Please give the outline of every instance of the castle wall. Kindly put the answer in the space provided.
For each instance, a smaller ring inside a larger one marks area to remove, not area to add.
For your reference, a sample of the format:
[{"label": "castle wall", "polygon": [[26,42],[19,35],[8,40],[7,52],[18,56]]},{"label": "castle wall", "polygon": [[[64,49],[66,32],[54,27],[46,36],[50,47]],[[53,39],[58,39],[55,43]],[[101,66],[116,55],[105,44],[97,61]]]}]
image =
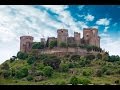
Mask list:
[{"label": "castle wall", "polygon": [[76,45],[79,46],[81,41],[80,37],[80,33],[76,32],[74,32],[74,37]]}]

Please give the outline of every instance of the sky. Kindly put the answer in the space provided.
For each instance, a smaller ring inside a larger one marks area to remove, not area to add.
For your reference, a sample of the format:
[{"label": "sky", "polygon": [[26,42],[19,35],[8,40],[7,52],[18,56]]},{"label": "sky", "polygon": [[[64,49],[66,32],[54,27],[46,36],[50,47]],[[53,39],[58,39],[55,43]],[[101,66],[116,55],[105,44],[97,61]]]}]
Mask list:
[{"label": "sky", "polygon": [[14,55],[18,54],[17,53],[20,49],[20,36],[26,35],[30,35],[34,37],[34,41],[39,42],[41,37],[45,37],[46,41],[48,37],[56,37],[57,31],[57,29],[59,29],[63,28],[68,29],[69,35],[69,36],[73,36],[74,31],[81,33],[81,39],[83,35],[83,28],[89,28],[87,27],[93,28],[97,28],[99,32],[99,36],[101,37],[100,44],[101,48],[109,52],[110,55],[118,55],[120,56],[120,13],[120,6],[118,5],[0,5],[0,64]]}]

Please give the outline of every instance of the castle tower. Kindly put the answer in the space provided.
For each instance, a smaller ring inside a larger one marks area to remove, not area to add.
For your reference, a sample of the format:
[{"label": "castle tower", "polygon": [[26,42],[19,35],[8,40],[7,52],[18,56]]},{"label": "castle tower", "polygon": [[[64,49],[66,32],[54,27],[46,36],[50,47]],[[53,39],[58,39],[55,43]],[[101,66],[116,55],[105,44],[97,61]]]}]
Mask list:
[{"label": "castle tower", "polygon": [[79,46],[81,41],[80,37],[80,33],[76,32],[74,32],[74,39],[77,46]]},{"label": "castle tower", "polygon": [[44,47],[46,43],[45,38],[41,38],[41,43],[45,44],[44,45]]},{"label": "castle tower", "polygon": [[67,45],[68,32],[68,30],[66,29],[58,29],[57,32],[57,43],[59,47],[61,43],[65,43]]},{"label": "castle tower", "polygon": [[32,43],[34,38],[31,36],[21,36],[20,39],[20,50],[21,52],[25,52],[28,53],[32,48]]},{"label": "castle tower", "polygon": [[89,45],[90,43],[90,41],[93,35],[92,29],[90,28],[84,28],[83,31],[83,36],[84,44],[85,44]]}]

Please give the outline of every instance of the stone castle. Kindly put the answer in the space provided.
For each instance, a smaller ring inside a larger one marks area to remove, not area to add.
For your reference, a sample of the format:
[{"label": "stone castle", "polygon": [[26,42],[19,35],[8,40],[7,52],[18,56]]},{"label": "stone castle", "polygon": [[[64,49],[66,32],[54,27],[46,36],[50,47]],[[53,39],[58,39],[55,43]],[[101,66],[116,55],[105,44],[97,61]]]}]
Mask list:
[{"label": "stone castle", "polygon": [[[48,43],[48,47],[47,47],[43,49],[41,49],[37,50],[41,53],[55,54],[57,55],[72,54],[77,54],[84,55],[88,53],[87,51],[80,48],[78,47],[81,45],[89,45],[93,46],[100,47],[100,37],[98,35],[98,29],[94,28],[84,28],[83,31],[83,38],[81,38],[81,34],[77,32],[74,32],[74,37],[69,37],[68,30],[66,29],[58,29],[57,32],[57,38],[53,37],[51,37],[47,38],[47,41],[45,41],[45,38],[41,38],[41,42],[45,43],[44,44],[45,46],[47,42]],[[32,48],[33,39],[35,39],[31,36],[21,36],[20,39],[20,51],[25,52],[30,52]],[[57,42],[57,46],[51,49],[49,47],[51,41],[55,41]],[[61,43],[63,43],[69,47],[63,48],[61,47]],[[71,46],[75,46],[76,47],[71,47]]]}]

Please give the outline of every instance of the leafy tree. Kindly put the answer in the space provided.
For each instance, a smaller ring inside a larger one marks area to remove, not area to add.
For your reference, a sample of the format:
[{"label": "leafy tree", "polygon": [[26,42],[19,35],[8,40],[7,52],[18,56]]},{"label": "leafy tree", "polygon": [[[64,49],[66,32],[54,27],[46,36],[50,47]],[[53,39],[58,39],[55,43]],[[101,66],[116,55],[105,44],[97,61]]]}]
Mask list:
[{"label": "leafy tree", "polygon": [[21,69],[16,71],[16,77],[20,79],[27,76],[28,74],[28,69],[27,68],[23,68]]},{"label": "leafy tree", "polygon": [[6,78],[10,77],[11,74],[9,70],[3,70],[2,74],[4,78]]},{"label": "leafy tree", "polygon": [[43,70],[45,76],[50,77],[52,76],[53,72],[53,68],[50,66],[45,66]]},{"label": "leafy tree", "polygon": [[49,44],[49,47],[52,48],[57,46],[57,40],[53,41],[52,40]]},{"label": "leafy tree", "polygon": [[77,85],[79,82],[77,77],[76,76],[72,76],[70,80],[70,84],[75,85]]},{"label": "leafy tree", "polygon": [[17,53],[17,58],[22,59],[26,59],[28,57],[27,53],[24,53],[20,51]]},{"label": "leafy tree", "polygon": [[120,57],[117,55],[112,55],[111,57],[110,55],[108,61],[111,62],[120,61]]},{"label": "leafy tree", "polygon": [[98,53],[97,56],[98,59],[102,59],[102,54]]},{"label": "leafy tree", "polygon": [[85,67],[85,66],[90,64],[91,61],[82,56],[81,57],[79,63],[81,67]]},{"label": "leafy tree", "polygon": [[72,55],[70,59],[70,61],[79,61],[80,59],[80,55]]},{"label": "leafy tree", "polygon": [[95,59],[95,55],[87,55],[86,58],[87,60],[91,60]]},{"label": "leafy tree", "polygon": [[61,42],[60,45],[60,47],[67,47],[67,44],[63,42]]},{"label": "leafy tree", "polygon": [[29,56],[27,60],[28,65],[29,64],[33,64],[35,62],[36,58],[33,56]]},{"label": "leafy tree", "polygon": [[65,72],[66,72],[70,69],[69,68],[68,64],[61,64],[60,67],[60,71]]},{"label": "leafy tree", "polygon": [[55,56],[49,56],[43,60],[43,64],[49,66],[50,66],[54,69],[60,68],[59,67],[59,66],[61,62],[61,60]]},{"label": "leafy tree", "polygon": [[34,42],[32,45],[32,49],[43,49],[45,47],[44,43],[40,42]]},{"label": "leafy tree", "polygon": [[87,85],[91,83],[91,81],[89,79],[85,78],[79,78],[78,81],[79,84]]},{"label": "leafy tree", "polygon": [[10,68],[8,63],[3,63],[1,69],[5,70],[9,70],[9,68]]},{"label": "leafy tree", "polygon": [[35,49],[33,49],[29,52],[29,56],[34,56],[37,60],[39,57],[39,51]]},{"label": "leafy tree", "polygon": [[27,80],[29,81],[33,80],[33,78],[30,74],[28,77],[27,75]]},{"label": "leafy tree", "polygon": [[87,69],[83,71],[83,76],[89,76],[93,73],[92,72],[91,70],[87,70]]},{"label": "leafy tree", "polygon": [[96,72],[96,76],[99,77],[101,77],[103,73],[102,74],[102,70],[97,70]]}]

